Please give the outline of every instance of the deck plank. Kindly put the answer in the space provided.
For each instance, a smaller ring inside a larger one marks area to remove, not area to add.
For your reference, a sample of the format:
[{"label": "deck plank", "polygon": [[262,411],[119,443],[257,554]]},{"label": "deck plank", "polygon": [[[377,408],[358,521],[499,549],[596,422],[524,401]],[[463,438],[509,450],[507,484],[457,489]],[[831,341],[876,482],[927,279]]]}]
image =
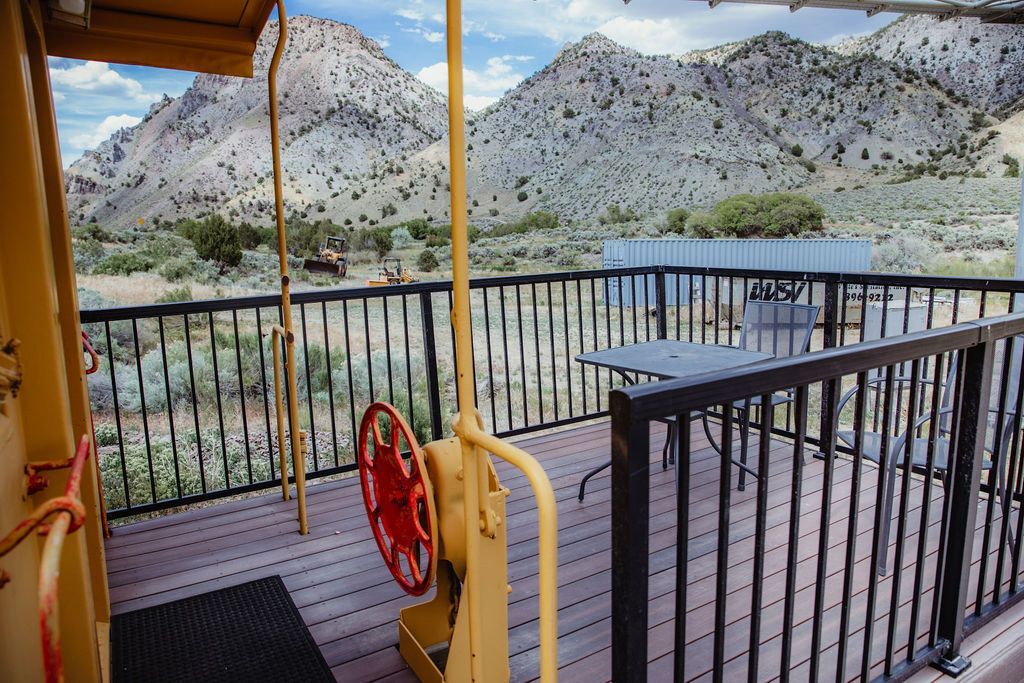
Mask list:
[{"label": "deck plank", "polygon": [[[353,477],[310,483],[307,496],[311,533],[298,536],[294,501],[282,501],[279,490],[117,527],[107,546],[112,611],[117,614],[276,574],[281,576],[338,681],[413,681],[396,649],[398,610],[423,599],[404,595],[382,565],[368,527],[358,485]],[[559,511],[559,659],[563,680],[607,680],[610,663],[610,476],[607,470],[590,481],[584,502],[575,499],[581,475],[610,457],[610,433],[605,422],[516,440],[520,446],[539,459],[553,483]],[[687,679],[702,680],[709,676],[714,617],[717,544],[719,456],[710,449],[703,434],[695,433],[691,451],[687,635]],[[872,573],[871,544],[877,477],[861,476],[859,506],[850,510],[852,462],[839,461],[834,471],[830,502],[822,672],[833,680],[847,527],[851,513],[857,516],[851,631],[851,659],[859,659],[866,608],[866,585]],[[537,516],[526,478],[517,470],[498,461],[499,477],[513,493],[507,502],[509,582],[510,663],[514,681],[534,680],[538,670]],[[671,677],[674,620],[675,534],[675,488],[673,472],[659,468],[665,428],[653,424],[651,444],[649,669],[652,681]],[[771,450],[767,505],[761,633],[761,680],[770,680],[779,663],[793,466],[792,444],[776,439]],[[726,616],[726,671],[730,680],[745,677],[749,632],[757,484],[733,492],[730,507],[728,602]],[[803,461],[792,667],[796,678],[806,677],[822,499],[823,464],[807,458]],[[909,610],[922,504],[920,480],[914,479],[907,509],[907,559],[898,602],[902,618]],[[926,600],[933,582],[943,491],[935,485],[928,513],[924,583]],[[893,574],[879,578],[871,672],[879,674]],[[1004,631],[979,636],[970,651],[1003,641],[1002,632],[1024,629],[1024,607],[996,619]],[[909,627],[897,631],[905,649]],[[757,438],[751,438],[750,450],[756,454]],[[994,562],[985,571],[991,583]]]}]

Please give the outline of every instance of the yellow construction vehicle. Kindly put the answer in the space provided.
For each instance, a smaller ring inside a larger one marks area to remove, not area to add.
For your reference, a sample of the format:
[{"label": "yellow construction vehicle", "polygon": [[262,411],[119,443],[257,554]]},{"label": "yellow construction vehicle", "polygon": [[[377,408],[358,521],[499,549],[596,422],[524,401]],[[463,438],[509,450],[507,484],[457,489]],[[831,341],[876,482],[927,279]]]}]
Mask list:
[{"label": "yellow construction vehicle", "polygon": [[383,259],[378,275],[377,279],[370,279],[366,281],[366,286],[382,286],[404,284],[418,281],[412,275],[410,271],[402,266],[400,259],[393,257]]},{"label": "yellow construction vehicle", "polygon": [[319,244],[316,259],[305,259],[303,268],[308,271],[329,273],[342,277],[346,276],[348,263],[347,254],[347,241],[343,238],[335,236],[328,236]]}]

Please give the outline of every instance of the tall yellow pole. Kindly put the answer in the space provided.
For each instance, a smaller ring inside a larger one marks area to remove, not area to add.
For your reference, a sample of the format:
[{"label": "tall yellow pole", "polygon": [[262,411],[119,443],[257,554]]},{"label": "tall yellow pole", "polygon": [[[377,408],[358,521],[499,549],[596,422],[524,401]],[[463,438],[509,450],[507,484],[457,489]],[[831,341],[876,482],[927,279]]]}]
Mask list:
[{"label": "tall yellow pole", "polygon": [[[299,436],[299,418],[295,372],[295,355],[290,296],[290,280],[288,272],[286,231],[284,218],[282,174],[281,170],[276,79],[279,65],[287,40],[287,21],[283,0],[277,0],[279,27],[279,36],[268,74],[268,88],[277,231],[279,262],[281,281],[282,309],[286,357],[285,371],[288,395],[289,431],[295,473],[300,533],[304,535],[308,533],[305,498],[305,464]],[[278,448],[284,449],[283,441]]]},{"label": "tall yellow pole", "polygon": [[[461,0],[447,0],[446,12],[448,87],[450,193],[452,229],[453,293],[452,323],[455,331],[456,368],[458,395],[458,414],[455,421],[455,432],[460,435],[465,486],[466,526],[466,549],[470,564],[480,557],[480,534],[488,519],[487,470],[482,462],[480,450],[462,434],[469,425],[476,426],[473,380],[471,335],[466,192],[465,132],[464,125]],[[480,583],[478,573],[470,567],[466,574],[467,591],[464,598],[467,602],[472,680],[483,681],[481,663],[477,655],[482,643],[482,616],[480,612]],[[473,523],[474,509],[481,525]]]}]

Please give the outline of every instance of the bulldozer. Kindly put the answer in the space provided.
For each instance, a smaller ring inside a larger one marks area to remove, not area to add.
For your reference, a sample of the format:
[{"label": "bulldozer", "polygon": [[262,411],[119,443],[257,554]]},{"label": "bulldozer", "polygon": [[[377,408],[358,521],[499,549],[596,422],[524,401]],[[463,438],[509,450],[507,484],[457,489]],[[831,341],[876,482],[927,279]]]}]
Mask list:
[{"label": "bulldozer", "polygon": [[335,236],[329,236],[322,241],[317,250],[317,257],[313,259],[305,259],[303,268],[308,271],[329,273],[341,277],[345,277],[347,272],[347,241],[343,238]]},{"label": "bulldozer", "polygon": [[377,279],[366,280],[366,286],[380,286],[395,285],[415,282],[416,280],[412,275],[409,270],[403,267],[400,259],[393,257],[383,259]]}]

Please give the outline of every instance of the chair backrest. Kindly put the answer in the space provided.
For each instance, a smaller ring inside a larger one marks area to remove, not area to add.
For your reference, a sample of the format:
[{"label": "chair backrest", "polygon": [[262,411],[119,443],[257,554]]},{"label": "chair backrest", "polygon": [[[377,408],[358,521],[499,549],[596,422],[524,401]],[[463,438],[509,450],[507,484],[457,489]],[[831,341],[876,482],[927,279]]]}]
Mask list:
[{"label": "chair backrest", "polygon": [[765,302],[748,300],[745,304],[739,345],[742,349],[772,354],[777,357],[793,356],[805,353],[808,349],[815,322],[819,311],[820,306],[779,302]]}]

